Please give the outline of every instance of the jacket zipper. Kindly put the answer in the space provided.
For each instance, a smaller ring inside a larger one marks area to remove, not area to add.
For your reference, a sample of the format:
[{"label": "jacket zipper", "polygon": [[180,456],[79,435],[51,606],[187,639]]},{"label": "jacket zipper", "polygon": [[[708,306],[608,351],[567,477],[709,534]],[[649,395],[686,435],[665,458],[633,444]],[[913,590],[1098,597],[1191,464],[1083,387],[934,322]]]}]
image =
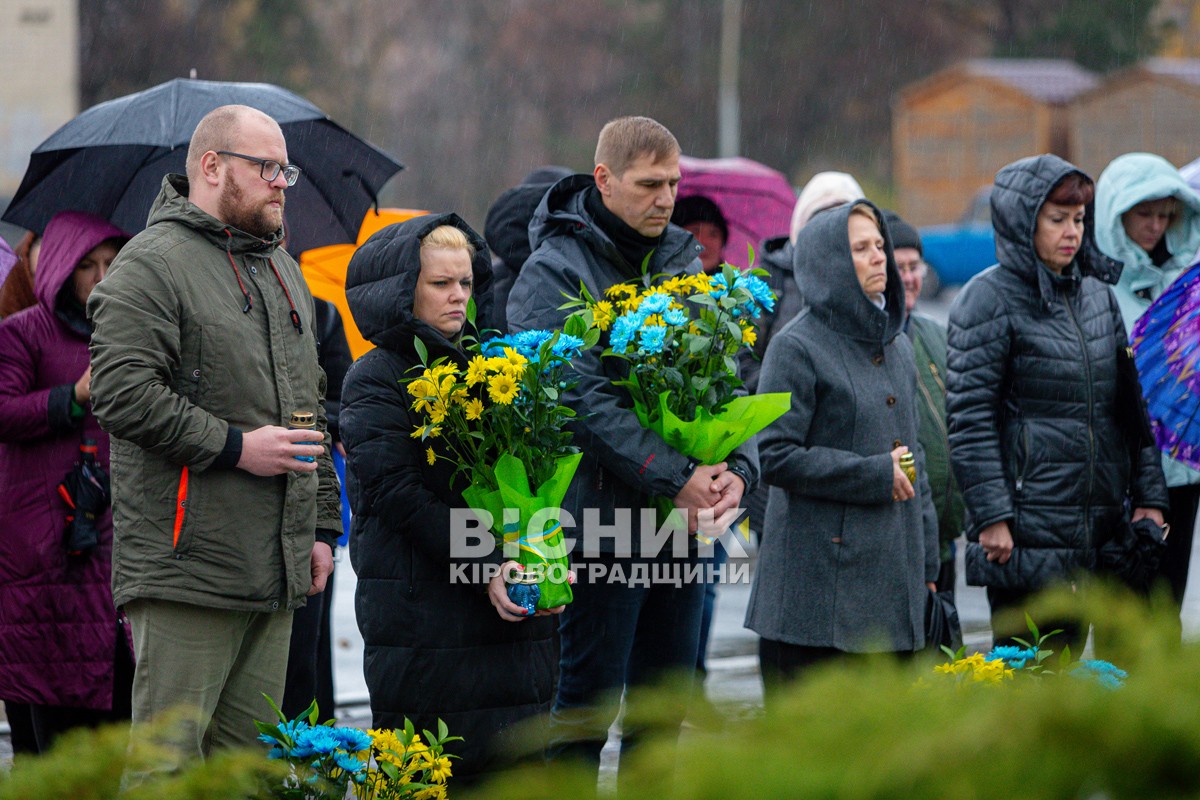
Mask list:
[{"label": "jacket zipper", "polygon": [[1029,451],[1028,426],[1023,420],[1019,426],[1019,439],[1021,447],[1021,456],[1018,463],[1018,470],[1015,482],[1015,489],[1018,494],[1023,491],[1023,482],[1024,474],[1027,469],[1029,457]]},{"label": "jacket zipper", "polygon": [[177,550],[181,532],[185,520],[188,489],[189,474],[188,467],[184,466],[181,471],[177,492],[177,496],[176,511],[173,528],[173,550]]},{"label": "jacket zipper", "polygon": [[1088,539],[1087,546],[1091,545],[1090,502],[1093,490],[1093,472],[1095,460],[1095,447],[1093,425],[1093,412],[1092,375],[1090,359],[1084,334],[1076,316],[1069,297],[1062,293],[1068,313],[1075,327],[1080,342],[1085,370],[1085,375],[1087,395],[1087,427],[1089,447],[1087,471],[1088,478],[1087,491],[1085,497],[1083,521]]}]

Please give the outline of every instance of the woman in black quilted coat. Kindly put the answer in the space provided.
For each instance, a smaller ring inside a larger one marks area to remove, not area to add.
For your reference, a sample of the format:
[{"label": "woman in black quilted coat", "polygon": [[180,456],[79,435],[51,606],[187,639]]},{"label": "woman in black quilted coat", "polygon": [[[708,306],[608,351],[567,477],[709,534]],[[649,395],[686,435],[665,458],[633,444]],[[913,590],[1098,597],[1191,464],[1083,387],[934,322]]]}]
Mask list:
[{"label": "woman in black quilted coat", "polygon": [[[964,494],[968,514],[967,583],[987,586],[996,641],[1024,631],[1023,615],[1000,612],[1023,609],[1030,595],[1053,584],[1071,581],[1095,568],[1097,548],[1118,533],[1129,519],[1149,518],[1161,525],[1168,498],[1156,448],[1137,437],[1139,419],[1119,407],[1118,349],[1128,342],[1116,300],[1109,287],[1120,275],[1121,264],[1103,255],[1094,244],[1092,229],[1094,187],[1090,177],[1056,156],[1044,155],[1015,161],[998,172],[991,200],[999,263],[973,278],[959,294],[950,312],[947,390],[952,464]],[[1078,655],[1087,636],[1087,624],[1067,626],[1064,640]]]},{"label": "woman in black quilted coat", "polygon": [[455,782],[512,764],[512,750],[541,759],[545,726],[518,722],[547,713],[554,693],[558,659],[556,618],[539,611],[537,618],[522,618],[524,610],[507,599],[502,577],[485,585],[458,580],[453,566],[463,565],[462,575],[469,580],[477,568],[502,565],[500,549],[487,549],[471,558],[454,550],[451,533],[455,510],[467,508],[450,464],[440,459],[429,465],[425,444],[410,436],[420,422],[405,384],[421,361],[413,341],[420,338],[431,362],[442,356],[464,367],[467,359],[457,343],[464,328],[468,298],[477,300],[477,329],[487,329],[492,296],[489,258],[482,238],[454,213],[419,217],[378,231],[355,254],[348,269],[347,298],[358,329],[377,347],[352,364],[343,386],[340,430],[347,452],[348,493],[354,513],[349,552],[358,578],[355,601],[356,618],[365,643],[364,670],[375,728],[402,728],[406,716],[420,729],[436,730],[439,717],[463,741],[449,744],[446,750],[462,758],[453,762]]}]

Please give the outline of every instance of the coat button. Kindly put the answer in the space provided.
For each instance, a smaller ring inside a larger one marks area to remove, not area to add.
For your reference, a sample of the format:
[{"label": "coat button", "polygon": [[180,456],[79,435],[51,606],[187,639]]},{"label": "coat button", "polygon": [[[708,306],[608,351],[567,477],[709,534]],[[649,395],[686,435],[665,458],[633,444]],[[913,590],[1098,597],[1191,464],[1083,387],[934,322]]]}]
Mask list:
[{"label": "coat button", "polygon": [[889,407],[896,404],[896,396],[888,396],[886,402]]},{"label": "coat button", "polygon": [[272,602],[271,605],[272,610],[276,610],[279,608],[279,604],[276,600],[276,602]]},{"label": "coat button", "polygon": [[882,354],[876,354],[871,360],[873,365],[879,366],[883,364],[884,358]]},{"label": "coat button", "polygon": [[250,271],[252,275],[256,275],[257,274],[257,270],[256,266],[250,266]]},{"label": "coat button", "polygon": [[199,369],[195,369],[192,374],[193,379],[199,379],[201,373]]}]

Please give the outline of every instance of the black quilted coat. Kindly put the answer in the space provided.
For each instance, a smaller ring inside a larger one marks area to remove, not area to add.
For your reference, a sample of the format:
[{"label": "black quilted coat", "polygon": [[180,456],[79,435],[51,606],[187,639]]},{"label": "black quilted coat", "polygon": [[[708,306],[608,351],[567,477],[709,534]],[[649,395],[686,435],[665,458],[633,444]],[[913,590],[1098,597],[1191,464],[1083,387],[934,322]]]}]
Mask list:
[{"label": "black quilted coat", "polygon": [[[1055,156],[1045,155],[1019,160],[998,172],[991,202],[999,263],[972,279],[959,294],[950,312],[947,390],[952,464],[967,506],[967,583],[1030,591],[1094,566],[1096,548],[1113,536],[1127,518],[1126,500],[1134,507],[1167,508],[1167,495],[1157,453],[1152,446],[1130,446],[1135,421],[1117,413],[1117,351],[1128,339],[1110,285],[1119,277],[1121,264],[1103,255],[1093,243],[1093,207],[1087,206],[1083,242],[1074,263],[1058,276],[1038,260],[1032,243],[1038,212],[1055,184],[1077,168]],[[987,562],[978,538],[983,527],[1007,520],[1014,538],[1013,556],[1005,566]]]},{"label": "black quilted coat", "polygon": [[[499,619],[482,586],[451,582],[450,509],[467,505],[451,481],[452,469],[444,460],[428,466],[424,443],[409,437],[419,421],[401,381],[414,376],[409,370],[420,363],[413,344],[414,335],[424,342],[431,361],[442,355],[463,363],[464,355],[432,327],[412,317],[414,291],[419,270],[419,240],[440,223],[461,227],[478,249],[473,266],[481,329],[491,307],[490,266],[484,241],[455,214],[421,216],[378,232],[356,252],[348,270],[347,297],[356,325],[376,347],[353,364],[344,382],[340,426],[348,457],[348,491],[354,514],[350,543],[351,560],[358,578],[354,610],[365,642],[364,667],[375,728],[401,728],[406,716],[418,727],[435,731],[438,717],[465,740],[446,747],[463,758],[454,762],[455,777],[493,769],[509,744],[529,744],[528,736],[540,736],[540,726],[527,731],[514,727],[522,719],[549,712],[558,662],[556,617],[541,617],[514,623]],[[496,550],[473,560],[480,563],[502,563]]]}]

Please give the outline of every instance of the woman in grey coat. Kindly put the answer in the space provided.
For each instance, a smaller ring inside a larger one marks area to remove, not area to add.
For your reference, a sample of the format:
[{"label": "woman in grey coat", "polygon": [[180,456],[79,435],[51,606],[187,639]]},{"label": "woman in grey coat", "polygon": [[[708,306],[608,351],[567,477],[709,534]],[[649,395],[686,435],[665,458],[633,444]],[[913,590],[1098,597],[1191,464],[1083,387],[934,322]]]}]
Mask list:
[{"label": "woman in grey coat", "polygon": [[[765,524],[773,533],[763,543],[745,624],[760,634],[760,659],[768,699],[781,682],[811,664],[848,653],[911,652],[923,648],[925,599],[939,570],[937,526],[919,446],[913,349],[902,329],[905,303],[886,228],[878,209],[864,200],[822,213],[798,234],[794,258],[796,280],[808,306],[773,339],[766,353],[758,391],[792,393],[792,409],[761,434],[759,443],[763,480],[771,485]],[[918,481],[915,489],[899,466],[900,457],[911,447],[917,457]]]}]

